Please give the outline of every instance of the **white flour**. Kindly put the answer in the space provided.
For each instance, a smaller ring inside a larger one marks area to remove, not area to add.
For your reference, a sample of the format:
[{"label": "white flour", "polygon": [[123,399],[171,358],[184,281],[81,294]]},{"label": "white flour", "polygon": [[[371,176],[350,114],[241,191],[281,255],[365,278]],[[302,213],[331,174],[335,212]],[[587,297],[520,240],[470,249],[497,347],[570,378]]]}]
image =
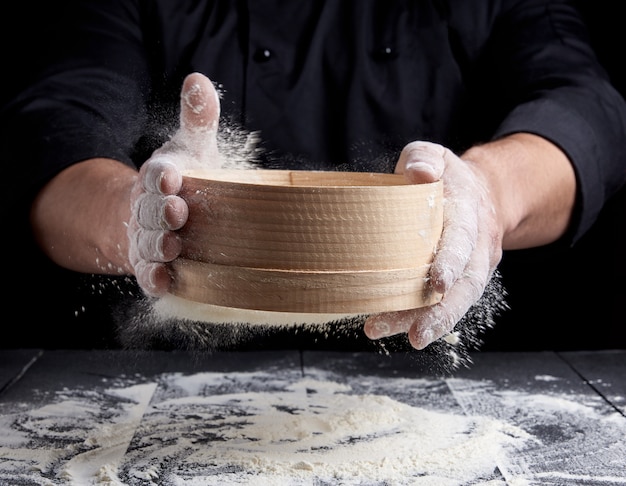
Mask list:
[{"label": "white flour", "polygon": [[[299,371],[232,373],[163,374],[151,383],[133,384],[130,378],[89,391],[65,390],[52,397],[48,405],[0,415],[0,484],[85,485],[207,485],[256,484],[284,485],[307,484],[481,485],[588,484],[626,485],[626,476],[618,474],[626,465],[626,421],[623,416],[606,414],[575,396],[532,395],[514,391],[493,392],[490,383],[459,379],[436,380],[363,376],[349,383],[333,374],[312,369],[303,378]],[[554,444],[535,435],[537,427],[554,428]],[[588,472],[599,458],[602,475],[591,477]],[[558,426],[570,431],[572,438],[564,437]]]},{"label": "white flour", "polygon": [[[161,401],[144,420],[144,428],[152,433],[138,442],[140,453],[136,458],[131,450],[132,466],[127,469],[130,477],[162,476],[154,465],[162,464],[162,433],[173,429],[184,433],[176,441],[177,447],[186,450],[182,468],[173,484],[257,484],[261,483],[280,484],[307,483],[312,480],[346,484],[359,484],[366,478],[372,485],[390,481],[395,484],[455,484],[468,478],[488,477],[496,467],[495,458],[499,449],[529,437],[523,431],[484,417],[469,417],[415,407],[384,396],[372,394],[355,394],[349,386],[321,379],[299,379],[289,384],[268,376],[226,376],[206,374],[171,379],[182,389],[178,396]],[[231,388],[233,380],[248,384],[258,380],[265,381],[270,390],[250,390],[220,394],[197,395],[199,388]],[[217,439],[208,447],[195,445],[199,430],[209,431]],[[222,471],[222,475],[210,482],[216,471]]]},{"label": "white flour", "polygon": [[[306,332],[313,345],[325,341],[335,346],[339,343],[351,344],[354,340],[362,338],[365,315],[319,314],[305,314],[234,309],[193,302],[171,295],[167,295],[160,299],[152,301],[139,301],[132,312],[123,314],[120,320],[118,339],[125,348],[144,348],[152,342],[166,342],[171,349],[179,349],[208,351],[238,349],[242,344],[255,343],[258,339],[276,335],[274,331],[286,333],[280,339],[286,340],[302,331]],[[495,320],[507,307],[505,300],[506,294],[501,282],[499,273],[495,272],[480,300],[472,307],[456,326],[454,331],[428,346],[428,351],[420,354],[433,370],[444,374],[462,367],[469,367],[472,363],[471,353],[481,347],[483,333],[495,325]],[[367,342],[377,348],[381,354],[388,354],[387,339]]]},{"label": "white flour", "polygon": [[200,322],[234,324],[246,323],[254,325],[273,326],[280,327],[301,324],[317,325],[347,318],[353,318],[357,316],[341,314],[323,314],[280,312],[261,311],[248,309],[232,308],[190,301],[173,295],[168,294],[154,302],[153,307],[155,314],[155,319],[177,318]]}]

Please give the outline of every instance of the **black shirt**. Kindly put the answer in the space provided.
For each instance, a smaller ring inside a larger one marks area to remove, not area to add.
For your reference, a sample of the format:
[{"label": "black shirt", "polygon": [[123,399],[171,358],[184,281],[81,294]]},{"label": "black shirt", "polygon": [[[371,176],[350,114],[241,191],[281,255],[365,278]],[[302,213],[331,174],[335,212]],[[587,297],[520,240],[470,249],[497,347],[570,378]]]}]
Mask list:
[{"label": "black shirt", "polygon": [[375,171],[391,171],[402,146],[413,140],[432,140],[459,152],[471,145],[520,131],[538,134],[554,142],[567,153],[575,167],[579,185],[576,215],[568,241],[576,241],[593,223],[607,198],[618,190],[626,178],[626,152],[623,147],[626,130],[626,105],[611,84],[588,44],[586,29],[571,3],[561,0],[504,0],[497,2],[477,0],[383,1],[298,1],[260,0],[239,1],[165,0],[66,0],[62,2],[44,2],[15,19],[35,48],[13,56],[16,74],[9,82],[2,108],[1,152],[9,161],[11,214],[17,228],[26,228],[25,209],[37,190],[58,171],[73,163],[92,157],[110,157],[138,167],[176,128],[180,87],[185,74],[201,71],[214,81],[222,96],[223,132],[258,132],[261,142],[260,163],[266,167]]}]

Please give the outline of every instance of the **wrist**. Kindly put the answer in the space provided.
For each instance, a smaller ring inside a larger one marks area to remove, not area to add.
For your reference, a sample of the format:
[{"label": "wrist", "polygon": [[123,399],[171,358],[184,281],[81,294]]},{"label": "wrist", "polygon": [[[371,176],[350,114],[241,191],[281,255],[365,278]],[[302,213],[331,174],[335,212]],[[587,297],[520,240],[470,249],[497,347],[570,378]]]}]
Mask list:
[{"label": "wrist", "polygon": [[567,230],[575,203],[576,181],[573,168],[567,156],[557,147],[547,140],[535,135],[524,133],[516,133],[493,142],[473,147],[464,153],[461,158],[468,161],[473,169],[484,180],[489,195],[492,199],[497,220],[502,232],[502,249],[518,249],[535,247],[551,243],[559,239]]},{"label": "wrist", "polygon": [[31,208],[31,225],[35,239],[45,254],[55,263],[65,268],[83,273],[122,274],[131,273],[128,259],[128,243],[126,228],[130,213],[130,192],[137,173],[134,169],[111,159],[91,159],[73,165],[63,170],[47,183],[37,196]]}]

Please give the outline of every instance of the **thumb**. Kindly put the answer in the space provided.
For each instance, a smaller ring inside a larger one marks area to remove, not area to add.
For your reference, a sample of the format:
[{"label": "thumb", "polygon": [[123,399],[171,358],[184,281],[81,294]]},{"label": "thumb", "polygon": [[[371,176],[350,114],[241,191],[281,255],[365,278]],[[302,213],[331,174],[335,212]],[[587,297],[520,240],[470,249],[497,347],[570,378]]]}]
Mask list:
[{"label": "thumb", "polygon": [[440,180],[443,174],[445,167],[445,158],[446,150],[443,146],[429,142],[417,141],[410,143],[403,148],[395,168],[395,172],[399,174],[404,174],[409,181],[416,184],[423,183],[430,183]]},{"label": "thumb", "polygon": [[173,145],[166,147],[182,154],[176,161],[181,169],[192,168],[216,168],[222,166],[222,161],[218,151],[217,136],[220,112],[220,104],[219,97],[211,81],[205,76],[199,73],[192,73],[185,78],[180,95],[180,126],[171,141]]},{"label": "thumb", "polygon": [[208,133],[216,133],[220,114],[220,107],[219,98],[211,81],[205,76],[200,73],[191,73],[184,80],[181,92],[180,105],[181,103],[180,121],[181,129],[191,134],[200,133],[205,135]]}]

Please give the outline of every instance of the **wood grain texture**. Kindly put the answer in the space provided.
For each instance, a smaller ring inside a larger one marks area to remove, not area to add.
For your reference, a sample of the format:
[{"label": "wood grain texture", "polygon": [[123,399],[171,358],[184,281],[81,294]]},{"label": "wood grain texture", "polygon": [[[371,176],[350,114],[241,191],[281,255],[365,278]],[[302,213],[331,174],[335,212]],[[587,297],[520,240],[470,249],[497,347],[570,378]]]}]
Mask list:
[{"label": "wood grain texture", "polygon": [[189,221],[180,233],[184,243],[181,257],[171,265],[174,278],[173,294],[190,300],[231,307],[290,312],[372,312],[420,307],[438,301],[438,295],[425,294],[425,281],[434,250],[441,233],[443,216],[441,183],[409,185],[402,175],[386,174],[264,170],[220,170],[188,174],[183,179],[182,197],[186,199],[190,208]]},{"label": "wood grain texture", "polygon": [[188,299],[226,307],[282,312],[305,313],[331,313],[354,314],[415,308],[433,304],[439,301],[441,295],[429,291],[425,284],[429,265],[414,268],[395,270],[352,272],[309,272],[216,265],[210,263],[178,259],[172,265],[176,276],[172,294]]}]

